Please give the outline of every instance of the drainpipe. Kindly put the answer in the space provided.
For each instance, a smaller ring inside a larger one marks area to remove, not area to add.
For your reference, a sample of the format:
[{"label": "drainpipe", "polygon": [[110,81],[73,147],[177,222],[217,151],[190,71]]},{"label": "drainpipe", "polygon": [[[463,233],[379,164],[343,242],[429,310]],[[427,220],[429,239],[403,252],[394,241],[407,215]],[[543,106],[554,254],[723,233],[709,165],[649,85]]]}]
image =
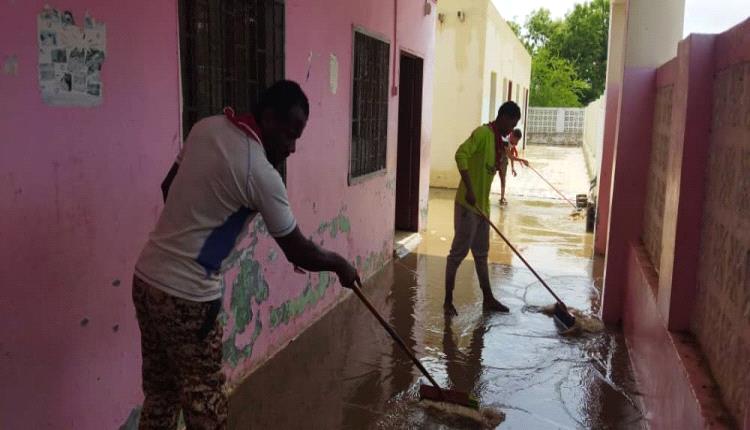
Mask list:
[{"label": "drainpipe", "polygon": [[398,46],[397,39],[397,20],[398,0],[394,0],[394,9],[393,32],[393,59],[392,82],[392,86],[391,90],[392,96],[398,95],[398,88],[396,78]]}]

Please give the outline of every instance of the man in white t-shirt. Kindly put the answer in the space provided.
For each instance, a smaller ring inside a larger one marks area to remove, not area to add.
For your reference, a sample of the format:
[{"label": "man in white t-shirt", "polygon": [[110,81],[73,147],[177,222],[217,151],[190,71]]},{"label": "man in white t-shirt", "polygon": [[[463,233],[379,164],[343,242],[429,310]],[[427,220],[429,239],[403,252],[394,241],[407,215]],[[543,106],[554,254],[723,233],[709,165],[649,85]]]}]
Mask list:
[{"label": "man in white t-shirt", "polygon": [[291,263],[306,270],[335,272],[343,286],[350,287],[358,277],[356,270],[343,256],[320,248],[300,232],[290,207],[285,186],[276,167],[295,151],[296,140],[301,136],[309,115],[309,102],[299,85],[290,81],[279,81],[265,91],[252,115],[238,116],[228,107],[223,114],[200,120],[191,130],[181,152],[162,185],[165,207],[136,264],[133,286],[133,298],[141,333],[143,390],[145,395],[140,421],[140,429],[176,429],[178,413],[182,409],[188,430],[226,428],[227,405],[222,368],[222,327],[216,320],[221,304],[221,279],[226,267],[226,259],[252,219],[258,214],[262,216],[267,228]]}]

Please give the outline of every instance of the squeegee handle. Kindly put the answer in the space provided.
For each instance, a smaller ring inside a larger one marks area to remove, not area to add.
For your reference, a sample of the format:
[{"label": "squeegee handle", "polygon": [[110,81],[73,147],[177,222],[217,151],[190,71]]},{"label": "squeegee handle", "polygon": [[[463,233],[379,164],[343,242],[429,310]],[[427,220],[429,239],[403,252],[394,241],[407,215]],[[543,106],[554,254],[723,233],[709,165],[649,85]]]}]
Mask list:
[{"label": "squeegee handle", "polygon": [[535,173],[546,183],[559,195],[570,204],[573,208],[577,210],[579,208],[573,202],[564,195],[545,178],[535,169],[530,165],[526,166],[529,168]]},{"label": "squeegee handle", "polygon": [[413,362],[421,372],[438,391],[442,396],[443,390],[417,358],[391,325],[387,322],[385,320],[370,302],[361,290],[361,283],[358,279],[351,288],[354,292],[376,318],[393,339],[411,359]]},{"label": "squeegee handle", "polygon": [[559,304],[566,308],[566,305],[562,301],[547,284],[541,277],[526,260],[521,254],[500,231],[492,222],[482,210],[475,206],[474,208],[479,214],[494,230],[503,240],[519,258],[540,282],[548,291],[555,299]]}]

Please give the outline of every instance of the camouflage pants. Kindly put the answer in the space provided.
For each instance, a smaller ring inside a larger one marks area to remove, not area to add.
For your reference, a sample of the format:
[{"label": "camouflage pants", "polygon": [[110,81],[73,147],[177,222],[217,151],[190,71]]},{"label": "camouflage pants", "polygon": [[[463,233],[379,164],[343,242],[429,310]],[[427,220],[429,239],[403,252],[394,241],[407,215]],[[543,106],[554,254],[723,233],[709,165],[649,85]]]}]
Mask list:
[{"label": "camouflage pants", "polygon": [[[227,420],[228,401],[225,389],[225,377],[222,371],[222,338],[223,328],[219,322],[206,326],[207,321],[211,324],[212,302],[204,303],[185,300],[170,295],[150,286],[136,277],[133,282],[133,299],[141,334],[143,390],[145,397],[140,420],[140,429],[176,430],[179,412],[181,408],[187,429],[225,429]],[[205,336],[199,332],[209,330]]]}]

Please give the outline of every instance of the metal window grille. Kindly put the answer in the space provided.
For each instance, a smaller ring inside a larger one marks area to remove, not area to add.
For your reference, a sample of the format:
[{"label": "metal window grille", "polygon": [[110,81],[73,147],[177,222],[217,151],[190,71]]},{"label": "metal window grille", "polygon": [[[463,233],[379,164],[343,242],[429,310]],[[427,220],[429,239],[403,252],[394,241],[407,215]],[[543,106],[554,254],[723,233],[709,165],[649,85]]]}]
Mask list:
[{"label": "metal window grille", "polygon": [[220,113],[224,106],[232,106],[240,113],[250,112],[263,89],[284,76],[284,0],[179,0],[183,107],[183,131],[185,136],[196,122],[204,117]]},{"label": "metal window grille", "polygon": [[350,162],[350,179],[361,177],[385,169],[386,165],[388,109],[389,59],[390,48],[388,43],[355,31],[354,39],[352,122],[352,136]]}]

